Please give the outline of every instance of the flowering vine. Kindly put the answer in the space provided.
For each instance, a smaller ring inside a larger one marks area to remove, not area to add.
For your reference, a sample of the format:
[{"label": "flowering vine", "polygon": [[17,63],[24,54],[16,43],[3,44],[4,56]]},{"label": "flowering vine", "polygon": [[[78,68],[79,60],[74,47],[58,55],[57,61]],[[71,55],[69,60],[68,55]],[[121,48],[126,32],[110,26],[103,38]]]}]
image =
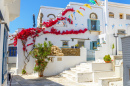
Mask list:
[{"label": "flowering vine", "polygon": [[62,12],[62,16],[63,16],[68,12],[72,12],[76,11],[72,8],[68,8],[70,9],[64,9],[66,10]]},{"label": "flowering vine", "polygon": [[[14,38],[14,43],[13,43],[15,47],[17,44],[18,39],[20,39],[22,43],[23,47],[23,51],[25,58],[24,64],[24,68],[23,68],[25,71],[26,67],[27,63],[28,63],[30,58],[29,57],[29,53],[27,49],[28,46],[33,45],[33,47],[31,51],[33,50],[35,46],[34,47],[36,38],[37,36],[38,38],[40,33],[46,34],[50,34],[63,35],[72,34],[76,34],[85,33],[87,30],[87,28],[86,28],[82,30],[81,29],[79,30],[72,30],[68,31],[68,30],[61,32],[56,29],[53,27],[52,27],[50,31],[46,31],[45,28],[36,28],[22,29],[21,32],[17,33],[13,38]],[[33,42],[28,44],[27,43],[29,37],[31,37],[33,40]]]},{"label": "flowering vine", "polygon": [[58,31],[57,32],[57,28],[56,30],[53,26],[50,31],[43,31],[44,34],[48,34],[49,33],[59,35],[72,34],[77,34],[84,33],[89,29],[85,28],[83,31],[82,29],[78,30],[73,30],[73,29],[69,31],[67,30],[62,32]]},{"label": "flowering vine", "polygon": [[60,17],[62,18],[58,18],[55,20],[49,20],[49,22],[43,22],[43,25],[46,27],[50,27],[54,25],[60,20],[66,20],[71,24],[73,24],[73,21],[71,19],[64,17]]}]

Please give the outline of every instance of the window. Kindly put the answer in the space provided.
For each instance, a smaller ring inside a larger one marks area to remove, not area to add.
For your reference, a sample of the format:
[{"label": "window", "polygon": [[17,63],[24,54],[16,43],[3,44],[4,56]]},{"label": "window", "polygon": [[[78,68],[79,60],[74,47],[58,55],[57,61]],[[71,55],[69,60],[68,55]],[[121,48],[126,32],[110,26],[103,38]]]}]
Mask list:
[{"label": "window", "polygon": [[46,17],[49,17],[49,19],[53,19],[52,20],[56,18],[56,16],[54,14],[50,14]]},{"label": "window", "polygon": [[42,28],[42,19],[44,15],[42,14],[44,13],[40,13],[40,28]]},{"label": "window", "polygon": [[91,13],[90,16],[90,20],[89,18],[87,22],[88,24],[88,30],[100,31],[100,21],[96,19],[98,19],[98,17],[96,13]]},{"label": "window", "polygon": [[114,18],[114,13],[113,12],[109,12],[109,18]]},{"label": "window", "polygon": [[119,15],[120,20],[121,19],[123,19],[123,14],[121,12]]},{"label": "window", "polygon": [[125,30],[118,30],[118,34],[125,34],[126,33]]},{"label": "window", "polygon": [[130,20],[130,14],[126,14],[126,19]]},{"label": "window", "polygon": [[61,41],[63,42],[62,46],[67,47],[68,47],[68,41]]},{"label": "window", "polygon": [[88,19],[87,24],[88,22],[88,30],[96,31],[100,31],[100,22],[101,21],[97,20]]},{"label": "window", "polygon": [[96,32],[96,22],[98,21],[94,20],[91,20],[91,30],[95,30]]},{"label": "window", "polygon": [[7,73],[7,43],[8,35],[8,31],[6,25],[5,26],[4,31],[3,44],[3,54],[2,67],[2,85],[6,79]]},{"label": "window", "polygon": [[94,50],[97,49],[97,41],[94,41],[90,42],[90,50]]},{"label": "window", "polygon": [[90,15],[90,19],[94,19],[92,20],[98,19],[97,14],[95,13],[91,13]]},{"label": "window", "polygon": [[17,56],[17,47],[9,47],[9,55],[10,57]]}]

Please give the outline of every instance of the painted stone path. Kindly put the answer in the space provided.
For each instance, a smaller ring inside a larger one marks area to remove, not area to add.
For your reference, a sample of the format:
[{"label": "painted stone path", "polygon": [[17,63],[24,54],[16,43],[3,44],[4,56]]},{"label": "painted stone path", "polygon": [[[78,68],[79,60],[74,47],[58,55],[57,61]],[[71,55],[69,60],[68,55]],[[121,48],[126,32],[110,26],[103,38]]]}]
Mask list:
[{"label": "painted stone path", "polygon": [[[14,75],[13,77],[11,86],[99,86],[96,84],[91,82],[89,83],[77,83],[72,81],[66,80],[68,79],[58,76],[54,76],[50,77],[38,78],[34,76],[30,75],[20,75],[22,76],[18,75]],[[9,86],[9,82],[8,81],[8,86]]]}]

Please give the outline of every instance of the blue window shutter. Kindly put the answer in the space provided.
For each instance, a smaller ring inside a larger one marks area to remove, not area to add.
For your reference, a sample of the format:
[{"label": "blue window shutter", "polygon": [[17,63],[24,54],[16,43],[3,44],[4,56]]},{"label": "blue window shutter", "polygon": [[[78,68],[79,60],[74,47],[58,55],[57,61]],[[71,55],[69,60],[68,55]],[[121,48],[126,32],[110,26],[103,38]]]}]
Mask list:
[{"label": "blue window shutter", "polygon": [[100,31],[100,22],[101,21],[97,20],[96,25],[96,30],[99,31]]},{"label": "blue window shutter", "polygon": [[88,30],[91,30],[91,19],[89,19],[87,20]]},{"label": "blue window shutter", "polygon": [[94,47],[97,47],[97,42],[94,42]]},{"label": "blue window shutter", "polygon": [[96,41],[100,43],[100,39],[96,39],[98,40]]},{"label": "blue window shutter", "polygon": [[93,50],[93,42],[90,42],[90,50]]}]

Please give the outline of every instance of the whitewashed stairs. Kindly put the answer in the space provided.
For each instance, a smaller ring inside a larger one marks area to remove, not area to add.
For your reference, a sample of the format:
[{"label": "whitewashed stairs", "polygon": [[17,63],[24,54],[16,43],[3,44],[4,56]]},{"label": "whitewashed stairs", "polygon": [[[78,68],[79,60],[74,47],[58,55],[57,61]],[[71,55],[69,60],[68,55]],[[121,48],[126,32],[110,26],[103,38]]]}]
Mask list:
[{"label": "whitewashed stairs", "polygon": [[88,82],[98,82],[99,77],[100,78],[109,77],[114,77],[115,73],[116,72],[110,71],[92,71],[92,67],[91,69],[92,65],[91,67],[92,63],[81,63],[80,65],[76,65],[76,67],[72,68],[69,69],[71,70],[66,70],[64,71],[60,74],[61,76],[66,78],[72,81],[79,82],[79,83]]}]

